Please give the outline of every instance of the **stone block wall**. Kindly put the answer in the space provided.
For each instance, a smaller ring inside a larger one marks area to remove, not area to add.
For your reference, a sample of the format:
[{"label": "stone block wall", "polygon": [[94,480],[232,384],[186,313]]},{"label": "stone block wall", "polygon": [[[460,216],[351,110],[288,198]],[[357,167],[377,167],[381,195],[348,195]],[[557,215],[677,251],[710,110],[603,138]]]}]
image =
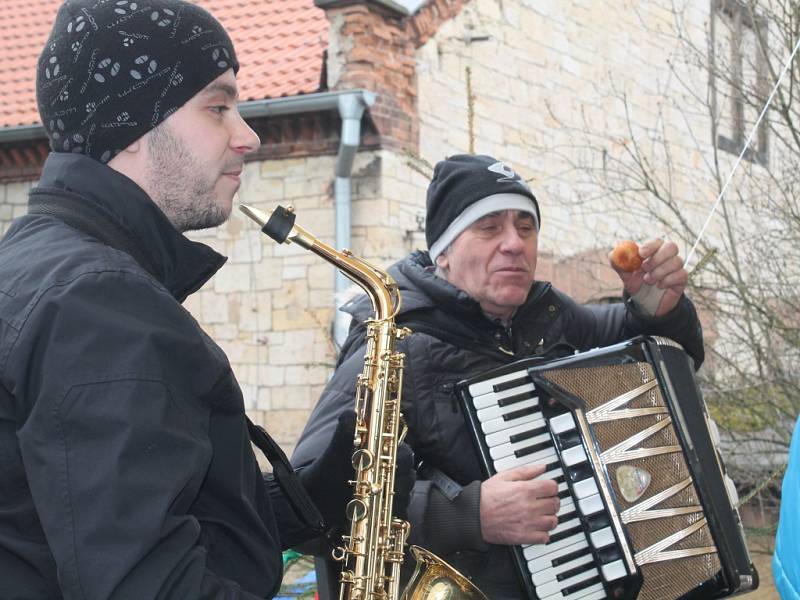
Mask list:
[{"label": "stone block wall", "polygon": [[[635,215],[605,214],[612,208],[620,209],[612,202],[586,202],[598,193],[590,184],[589,168],[598,169],[600,161],[626,155],[634,133],[646,152],[659,152],[659,143],[651,141],[664,137],[671,147],[675,172],[660,172],[677,196],[686,198],[685,211],[704,216],[714,202],[713,183],[701,167],[702,161],[711,157],[710,123],[699,98],[705,97],[709,78],[702,69],[687,64],[680,82],[669,66],[683,60],[674,26],[678,19],[696,44],[704,46],[711,3],[591,3],[520,0],[473,0],[416,51],[420,155],[431,162],[469,148],[466,68],[470,69],[474,103],[475,151],[507,160],[529,180],[543,208],[542,248],[560,258],[613,244],[619,238],[643,239],[663,234],[659,226]],[[607,148],[603,156],[589,152],[588,145]]]}]

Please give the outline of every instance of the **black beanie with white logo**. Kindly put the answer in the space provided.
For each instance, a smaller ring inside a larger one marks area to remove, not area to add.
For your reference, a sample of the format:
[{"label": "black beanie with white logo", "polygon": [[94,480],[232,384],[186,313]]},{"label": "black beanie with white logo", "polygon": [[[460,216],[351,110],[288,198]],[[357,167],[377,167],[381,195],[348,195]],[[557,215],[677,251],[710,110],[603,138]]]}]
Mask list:
[{"label": "black beanie with white logo", "polygon": [[426,238],[432,261],[462,232],[481,217],[493,212],[505,210],[521,210],[529,213],[535,218],[537,231],[541,223],[538,204],[527,183],[506,163],[489,156],[461,154],[452,156],[436,164],[432,180],[427,190],[427,211],[425,228]]},{"label": "black beanie with white logo", "polygon": [[219,22],[209,13],[195,4],[180,0],[65,0],[58,11],[52,31],[39,58],[36,87],[39,113],[53,151],[82,153],[104,163],[155,127],[215,79],[230,69],[237,71],[239,66],[231,40]]}]

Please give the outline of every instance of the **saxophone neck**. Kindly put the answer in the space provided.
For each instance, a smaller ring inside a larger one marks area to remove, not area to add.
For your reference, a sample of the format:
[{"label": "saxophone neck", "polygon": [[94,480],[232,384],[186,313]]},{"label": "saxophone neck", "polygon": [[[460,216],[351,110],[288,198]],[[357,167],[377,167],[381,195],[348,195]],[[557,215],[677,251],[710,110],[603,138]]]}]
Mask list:
[{"label": "saxophone neck", "polygon": [[355,256],[348,250],[340,251],[325,243],[300,226],[295,223],[295,214],[291,207],[286,208],[279,206],[270,214],[249,205],[240,205],[240,210],[258,224],[263,232],[279,243],[294,243],[318,255],[338,268],[346,276],[365,291],[371,300],[377,321],[393,319],[399,310],[401,302],[396,283],[389,274],[366,261]]}]

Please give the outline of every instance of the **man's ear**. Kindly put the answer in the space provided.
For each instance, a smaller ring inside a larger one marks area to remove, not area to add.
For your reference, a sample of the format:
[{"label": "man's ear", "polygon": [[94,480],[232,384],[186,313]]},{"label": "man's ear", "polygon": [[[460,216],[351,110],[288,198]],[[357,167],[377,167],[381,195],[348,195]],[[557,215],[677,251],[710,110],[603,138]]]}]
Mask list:
[{"label": "man's ear", "polygon": [[145,156],[146,144],[145,135],[130,144],[116,155],[107,163],[109,167],[126,176],[132,180],[147,191],[146,184],[146,173],[147,157]]},{"label": "man's ear", "polygon": [[133,142],[119,153],[120,154],[126,153],[129,154],[138,154],[141,150],[143,137],[141,137]]},{"label": "man's ear", "polygon": [[447,256],[447,252],[443,252],[437,256],[436,261],[436,266],[441,269],[446,270],[449,266],[449,261]]}]

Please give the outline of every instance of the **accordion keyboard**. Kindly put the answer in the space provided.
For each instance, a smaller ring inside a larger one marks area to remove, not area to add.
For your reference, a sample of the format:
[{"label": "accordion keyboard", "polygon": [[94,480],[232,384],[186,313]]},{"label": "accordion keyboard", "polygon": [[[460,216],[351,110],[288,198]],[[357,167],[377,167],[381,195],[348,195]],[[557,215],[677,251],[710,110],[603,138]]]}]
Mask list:
[{"label": "accordion keyboard", "polygon": [[545,464],[545,472],[540,478],[553,479],[557,484],[561,502],[557,527],[551,531],[549,544],[521,546],[530,579],[540,600],[599,600],[607,597],[606,586],[628,574],[622,560],[618,541],[613,532],[592,470],[571,413],[564,413],[551,419],[545,417],[533,382],[524,369],[476,383],[468,388],[477,421],[483,433],[493,472],[502,472],[525,464]]}]

